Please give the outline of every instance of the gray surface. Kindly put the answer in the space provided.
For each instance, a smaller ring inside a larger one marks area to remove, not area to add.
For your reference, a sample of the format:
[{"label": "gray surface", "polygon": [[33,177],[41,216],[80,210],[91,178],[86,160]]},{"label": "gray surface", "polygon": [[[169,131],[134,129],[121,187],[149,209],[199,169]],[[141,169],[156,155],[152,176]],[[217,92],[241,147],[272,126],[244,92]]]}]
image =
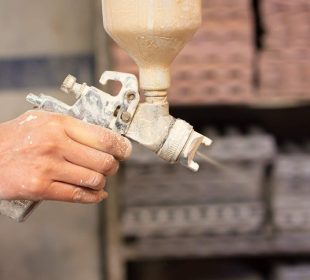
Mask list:
[{"label": "gray surface", "polygon": [[275,268],[273,280],[306,280],[310,279],[310,267],[309,263],[301,263],[299,264],[292,265],[287,265],[283,264],[278,266]]},{"label": "gray surface", "polygon": [[275,232],[241,235],[202,237],[198,237],[188,238],[184,237],[160,238],[146,238],[140,239],[133,243],[124,247],[126,256],[128,260],[140,260],[148,258],[156,259],[161,258],[176,258],[205,257],[223,257],[258,256],[291,255],[295,257],[299,255],[309,254],[310,250],[310,239],[308,233],[292,233],[278,234]]},{"label": "gray surface", "polygon": [[27,222],[22,224],[15,223],[7,218],[0,216],[0,226],[1,230],[0,247],[0,280],[12,279],[17,280],[43,280],[56,279],[95,280],[100,279],[99,270],[99,250],[96,221],[97,217],[97,210],[95,206],[88,206],[59,203],[44,202]]}]

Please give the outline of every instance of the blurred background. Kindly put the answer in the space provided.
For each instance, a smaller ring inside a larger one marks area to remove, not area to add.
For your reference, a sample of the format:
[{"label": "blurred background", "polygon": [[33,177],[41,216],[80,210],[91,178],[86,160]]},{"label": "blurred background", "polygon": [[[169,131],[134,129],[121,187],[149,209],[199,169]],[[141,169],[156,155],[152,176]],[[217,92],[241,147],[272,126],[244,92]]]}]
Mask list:
[{"label": "blurred background", "polygon": [[[0,217],[0,279],[28,280],[57,279],[158,280],[310,280],[310,131],[308,123],[310,116],[310,0],[204,0],[203,26],[173,64],[173,83],[169,93],[172,114],[194,124],[195,128],[214,140],[214,144],[205,152],[217,165],[200,158],[201,171],[194,175],[182,167],[168,165],[140,147],[135,146],[133,156],[123,167],[119,175],[109,182],[110,198],[99,206],[83,206],[44,202],[25,224],[16,224],[4,217]],[[31,108],[24,100],[28,92],[50,94],[69,103],[74,101],[69,97],[57,90],[68,73],[73,74],[81,81],[96,85],[101,72],[109,69],[137,74],[137,68],[131,59],[108,38],[102,27],[101,4],[99,0],[30,0],[26,1],[0,0],[0,121],[6,121]]]}]

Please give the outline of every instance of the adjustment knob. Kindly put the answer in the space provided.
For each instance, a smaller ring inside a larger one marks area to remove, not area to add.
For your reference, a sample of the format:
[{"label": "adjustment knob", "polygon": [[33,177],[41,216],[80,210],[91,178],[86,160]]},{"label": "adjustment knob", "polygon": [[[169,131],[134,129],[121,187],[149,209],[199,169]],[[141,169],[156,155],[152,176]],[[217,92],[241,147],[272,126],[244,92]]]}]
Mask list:
[{"label": "adjustment knob", "polygon": [[66,93],[71,93],[73,89],[76,84],[77,79],[73,76],[72,75],[68,75],[64,81],[61,87],[61,90]]},{"label": "adjustment knob", "polygon": [[77,80],[74,76],[70,75],[68,75],[64,81],[61,87],[61,90],[66,93],[70,94],[71,93],[75,95],[77,99],[81,97],[83,94],[87,92],[89,88],[86,83],[80,84],[76,82]]}]

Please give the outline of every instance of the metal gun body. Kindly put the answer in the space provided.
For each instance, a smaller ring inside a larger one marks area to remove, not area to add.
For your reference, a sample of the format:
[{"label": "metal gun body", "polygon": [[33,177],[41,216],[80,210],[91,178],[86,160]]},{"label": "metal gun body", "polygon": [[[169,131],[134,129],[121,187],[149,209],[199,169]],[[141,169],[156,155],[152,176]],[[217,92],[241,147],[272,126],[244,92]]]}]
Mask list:
[{"label": "metal gun body", "polygon": [[[37,108],[43,110],[68,115],[86,122],[108,128],[137,142],[143,145],[154,152],[163,159],[171,163],[179,162],[183,165],[194,171],[198,171],[199,165],[193,161],[200,144],[211,145],[211,140],[194,131],[193,127],[184,121],[170,116],[168,103],[164,100],[160,102],[140,103],[140,97],[137,78],[131,74],[107,71],[101,77],[100,82],[105,85],[110,80],[121,82],[122,87],[118,95],[113,96],[94,87],[90,87],[85,84],[78,84],[73,76],[69,75],[63,83],[62,90],[67,93],[75,94],[77,100],[74,105],[70,106],[50,96],[29,94],[26,99]],[[19,222],[24,221],[31,213],[40,202],[33,202],[32,201],[0,201],[0,214],[8,216]]]}]

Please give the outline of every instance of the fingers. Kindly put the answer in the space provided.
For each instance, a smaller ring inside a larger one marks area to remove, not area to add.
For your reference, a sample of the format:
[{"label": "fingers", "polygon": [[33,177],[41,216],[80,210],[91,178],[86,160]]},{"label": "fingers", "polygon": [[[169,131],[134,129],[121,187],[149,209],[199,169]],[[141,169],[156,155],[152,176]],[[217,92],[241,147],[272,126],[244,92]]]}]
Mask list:
[{"label": "fingers", "polygon": [[75,141],[101,151],[112,155],[119,160],[123,160],[129,157],[132,149],[131,144],[129,140],[114,132],[108,129],[93,125],[82,122],[73,118],[66,118],[65,123],[65,130],[68,136]]},{"label": "fingers", "polygon": [[118,170],[119,166],[119,162],[111,155],[97,150],[78,143],[72,140],[71,139],[68,146],[64,152],[64,156],[66,160],[76,165],[81,166],[86,168],[108,176],[115,175]]},{"label": "fingers", "polygon": [[102,190],[106,182],[106,177],[98,172],[67,162],[56,167],[54,173],[54,178],[51,178],[55,181],[62,182],[67,184],[74,185],[95,190]]},{"label": "fingers", "polygon": [[45,193],[43,199],[48,200],[53,200],[66,202],[85,203],[97,203],[108,197],[108,195],[104,190],[97,191],[91,190],[68,184],[60,182],[53,182]]}]

